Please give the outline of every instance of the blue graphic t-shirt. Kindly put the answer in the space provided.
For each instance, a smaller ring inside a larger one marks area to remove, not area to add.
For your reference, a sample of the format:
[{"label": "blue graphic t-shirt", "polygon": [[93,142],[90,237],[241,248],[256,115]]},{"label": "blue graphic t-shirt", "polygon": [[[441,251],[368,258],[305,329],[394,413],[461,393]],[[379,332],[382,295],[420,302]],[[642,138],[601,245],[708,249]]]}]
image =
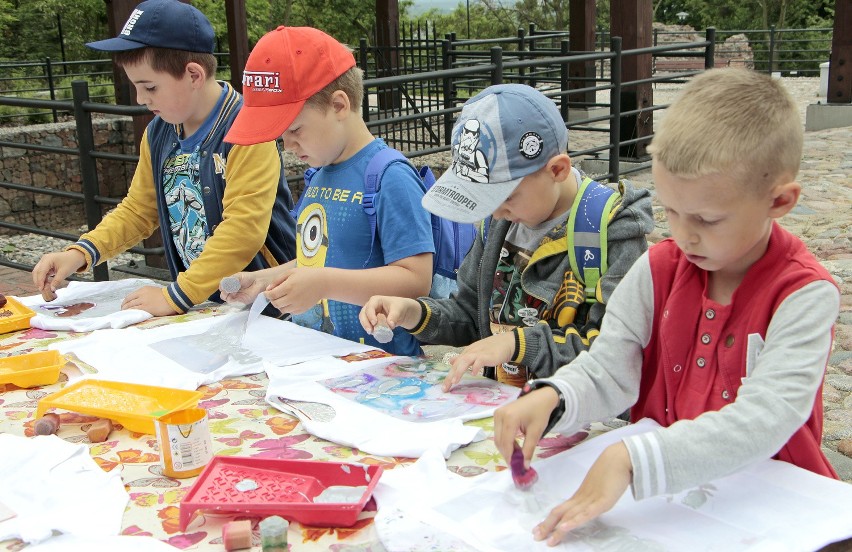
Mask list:
[{"label": "blue graphic t-shirt", "polygon": [[[364,174],[369,161],[385,144],[377,138],[351,158],[341,163],[324,167],[316,173],[304,193],[297,219],[297,264],[301,267],[330,267],[356,269],[381,267],[413,255],[434,251],[429,213],[420,204],[426,188],[414,169],[402,163],[390,165],[382,180],[380,193],[376,195],[376,240],[371,250],[371,233],[369,221],[362,204]],[[363,330],[358,318],[361,306],[324,300],[306,313],[292,317],[293,322],[344,338],[378,347],[398,355],[416,355],[422,353],[417,340],[403,329],[398,328],[391,343],[381,344]]]},{"label": "blue graphic t-shirt", "polygon": [[177,251],[186,269],[201,254],[208,236],[207,219],[203,203],[200,170],[200,147],[207,135],[212,129],[215,117],[219,112],[226,95],[225,88],[211,114],[201,127],[189,137],[178,139],[172,152],[165,158],[162,176],[162,183],[169,220],[171,234]]}]

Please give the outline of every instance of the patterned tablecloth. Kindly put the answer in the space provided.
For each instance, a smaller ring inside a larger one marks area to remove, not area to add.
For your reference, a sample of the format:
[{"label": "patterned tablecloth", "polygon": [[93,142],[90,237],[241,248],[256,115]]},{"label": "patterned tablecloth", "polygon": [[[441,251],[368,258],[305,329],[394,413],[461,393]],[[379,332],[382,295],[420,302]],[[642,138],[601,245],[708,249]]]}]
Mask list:
[{"label": "patterned tablecloth", "polygon": [[[268,377],[262,373],[223,381],[199,388],[205,393],[199,405],[208,410],[214,452],[218,455],[290,459],[309,459],[377,465],[390,469],[413,462],[409,459],[373,456],[313,436],[305,432],[298,420],[268,405],[264,399]],[[200,512],[196,515],[185,532],[179,531],[179,503],[197,478],[174,479],[162,476],[157,441],[154,435],[134,433],[117,426],[106,442],[88,445],[92,456],[105,471],[119,470],[130,498],[123,520],[122,534],[152,536],[183,550],[224,550],[221,528],[234,517]],[[292,523],[288,537],[290,550],[383,551],[372,522],[376,507],[371,499],[355,526],[346,528],[318,528]],[[0,395],[0,432],[32,437],[35,412],[39,399],[62,388],[68,381],[66,373],[76,368],[69,362],[56,384],[26,390],[8,384]],[[448,469],[465,476],[506,469],[506,465],[493,443],[493,417],[468,423],[481,427],[489,438],[454,451],[448,461]],[[42,350],[57,341],[82,337],[82,333],[48,331],[32,329],[0,335],[0,357]],[[89,443],[85,431],[96,418],[62,411],[59,436],[72,443]],[[536,453],[540,457],[547,457],[569,448],[589,436],[607,430],[604,426],[596,427],[571,437],[552,435],[542,440]],[[214,315],[218,309],[208,306],[196,309],[185,315],[152,319],[137,326],[144,329]],[[20,541],[0,542],[1,550],[19,550],[24,546]],[[254,550],[260,550],[259,529],[254,524]]]}]

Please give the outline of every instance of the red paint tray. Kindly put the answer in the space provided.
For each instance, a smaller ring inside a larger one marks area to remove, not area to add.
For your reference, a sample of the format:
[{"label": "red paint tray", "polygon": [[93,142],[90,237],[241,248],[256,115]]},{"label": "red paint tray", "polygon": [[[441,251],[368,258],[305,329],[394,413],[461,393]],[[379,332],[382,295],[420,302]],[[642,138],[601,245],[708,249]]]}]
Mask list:
[{"label": "red paint tray", "polygon": [[[185,531],[195,510],[202,510],[261,516],[276,515],[308,525],[322,527],[346,527],[354,525],[371,495],[383,470],[381,466],[346,463],[216,456],[206,467],[180,504],[180,529]],[[333,486],[350,487],[367,487],[357,501],[315,503],[314,499],[326,489]]]}]

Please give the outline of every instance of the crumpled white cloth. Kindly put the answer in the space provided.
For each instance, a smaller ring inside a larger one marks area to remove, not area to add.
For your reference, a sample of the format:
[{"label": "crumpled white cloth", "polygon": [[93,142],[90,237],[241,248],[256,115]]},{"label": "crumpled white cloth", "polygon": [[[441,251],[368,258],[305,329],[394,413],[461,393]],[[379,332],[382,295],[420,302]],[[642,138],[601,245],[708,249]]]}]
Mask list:
[{"label": "crumpled white cloth", "polygon": [[[368,454],[417,458],[430,449],[438,450],[446,459],[457,448],[486,438],[481,428],[464,425],[464,421],[489,417],[497,407],[479,409],[464,414],[426,422],[414,422],[399,418],[336,394],[317,381],[363,372],[368,368],[410,359],[406,357],[394,357],[350,363],[336,358],[329,357],[284,367],[266,367],[269,378],[266,401],[280,410],[296,415],[309,433],[333,442],[357,448]],[[518,390],[508,388],[516,393],[507,397],[507,402],[515,397]]]},{"label": "crumpled white cloth", "polygon": [[[149,279],[126,279],[101,282],[85,282],[73,281],[66,287],[56,291],[57,298],[52,301],[45,301],[41,295],[36,295],[18,298],[22,304],[37,313],[30,321],[30,325],[39,329],[84,332],[106,328],[123,328],[151,318],[151,314],[146,311],[135,309],[121,310],[121,301],[131,292],[145,286],[163,287]],[[81,303],[94,303],[92,307],[77,314],[62,316],[67,311],[66,307],[76,305]]]},{"label": "crumpled white cloth", "polygon": [[808,552],[852,536],[852,485],[818,475],[785,462],[765,459],[730,475],[675,494],[653,497],[637,502],[628,489],[611,510],[571,532],[558,547],[552,548],[532,538],[532,530],[549,512],[574,494],[594,461],[607,446],[629,436],[660,429],[656,422],[646,419],[597,436],[569,450],[532,463],[540,478],[527,492],[514,488],[509,469],[465,478],[448,471],[438,453],[427,454],[412,465],[384,472],[373,493],[378,509],[374,522],[379,539],[389,552],[460,549],[443,543],[462,543],[477,551],[628,550],[738,550],[756,552],[775,551]]},{"label": "crumpled white cloth", "polygon": [[91,457],[87,446],[71,444],[53,435],[28,438],[7,434],[0,434],[0,501],[17,515],[0,523],[0,541],[17,537],[30,544],[50,538],[53,531],[84,537],[99,537],[119,534],[125,509],[129,499],[118,469],[105,473]]},{"label": "crumpled white cloth", "polygon": [[118,329],[103,329],[78,339],[59,341],[48,346],[64,354],[71,353],[98,371],[91,376],[105,380],[190,390],[231,377],[259,373],[269,365],[294,363],[326,354],[346,354],[371,350],[368,346],[299,326],[292,323],[259,315],[268,302],[261,294],[251,308],[228,306],[219,307],[227,314],[145,329],[135,327]]},{"label": "crumpled white cloth", "polygon": [[73,551],[98,552],[173,552],[179,549],[152,537],[144,536],[130,536],[126,535],[99,537],[80,537],[72,535],[59,535],[43,542],[26,548],[27,552],[69,552]]}]

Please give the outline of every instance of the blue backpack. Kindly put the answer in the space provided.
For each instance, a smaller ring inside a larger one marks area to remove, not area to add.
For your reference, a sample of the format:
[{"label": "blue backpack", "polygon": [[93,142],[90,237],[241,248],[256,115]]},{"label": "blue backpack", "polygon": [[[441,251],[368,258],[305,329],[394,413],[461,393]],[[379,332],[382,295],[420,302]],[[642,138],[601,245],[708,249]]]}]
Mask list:
[{"label": "blue backpack", "polygon": [[[456,279],[458,269],[476,237],[476,225],[454,222],[432,214],[431,219],[432,232],[435,251],[433,258],[433,274],[452,280]],[[398,162],[410,164],[409,160],[400,152],[394,148],[386,147],[375,154],[368,164],[364,177],[364,190],[362,206],[370,222],[371,234],[370,257],[376,240],[377,222],[376,218],[375,197],[380,190],[382,176],[390,165]],[[427,166],[422,166],[418,172],[427,190],[435,183],[436,179],[431,169]],[[310,168],[305,173],[305,187],[309,185],[311,179],[318,169]],[[293,211],[297,215],[304,193]],[[364,264],[365,268],[369,260],[369,256]]]}]

